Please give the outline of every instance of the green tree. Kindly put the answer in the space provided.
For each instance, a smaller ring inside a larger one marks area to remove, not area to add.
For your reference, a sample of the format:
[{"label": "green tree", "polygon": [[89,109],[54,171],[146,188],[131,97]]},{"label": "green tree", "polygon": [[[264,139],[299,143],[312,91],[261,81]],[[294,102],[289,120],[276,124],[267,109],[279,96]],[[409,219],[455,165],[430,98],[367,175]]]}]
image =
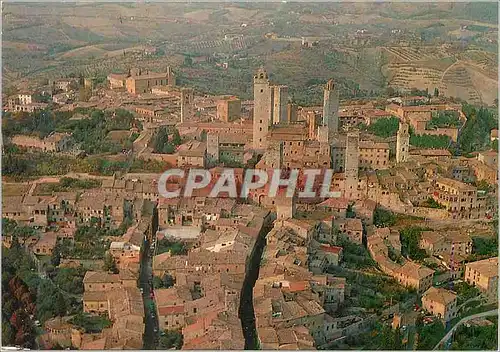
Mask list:
[{"label": "green tree", "polygon": [[40,285],[38,286],[38,290],[36,306],[36,311],[38,319],[42,322],[44,322],[49,319],[58,316],[62,316],[66,315],[67,311],[67,306],[64,297],[54,283],[47,279],[40,281]]},{"label": "green tree", "polygon": [[164,287],[164,283],[162,279],[160,277],[154,276],[153,279],[153,285],[154,289],[159,289]]},{"label": "green tree", "polygon": [[417,350],[432,350],[435,346],[445,334],[445,327],[441,321],[437,321],[431,324],[421,326],[421,327],[418,331],[419,336],[417,346]]},{"label": "green tree", "polygon": [[369,132],[377,136],[385,138],[395,136],[398,130],[399,126],[399,119],[395,117],[391,117],[389,118],[384,118],[376,120],[375,122],[366,127]]},{"label": "green tree", "polygon": [[469,326],[461,325],[456,331],[453,336],[453,342],[451,346],[451,350],[498,350],[498,317],[492,317],[487,319],[493,322],[493,324],[488,326],[475,326],[477,325]]},{"label": "green tree", "polygon": [[496,139],[492,141],[491,145],[491,149],[497,152],[498,152],[498,139]]},{"label": "green tree", "polygon": [[36,235],[36,231],[32,228],[28,226],[23,226],[19,227],[16,227],[13,232],[13,236],[14,236],[20,240],[21,245],[25,245],[27,240],[31,237]]},{"label": "green tree", "polygon": [[159,254],[164,253],[169,251],[173,255],[183,255],[187,254],[188,249],[187,244],[181,241],[175,241],[168,238],[164,238],[164,239],[158,241],[157,244],[157,253]]},{"label": "green tree", "polygon": [[388,210],[384,210],[384,209],[380,207],[376,207],[375,211],[374,212],[374,221],[373,219],[374,224],[378,227],[388,227],[393,226],[396,222],[396,218],[394,214],[390,211]]},{"label": "green tree", "polygon": [[444,127],[442,128],[451,127],[460,127],[461,123],[459,117],[458,112],[454,111],[440,111],[433,114],[431,120],[427,124],[427,129],[433,129],[439,127]]},{"label": "green tree", "polygon": [[410,145],[420,148],[437,149],[447,149],[450,144],[450,137],[445,135],[432,135],[424,134],[420,135],[412,134],[410,136]]},{"label": "green tree", "polygon": [[104,271],[109,271],[116,274],[117,272],[118,274],[118,269],[114,257],[108,253],[105,256],[103,268]]},{"label": "green tree", "polygon": [[86,333],[97,333],[101,332],[105,328],[110,327],[113,323],[105,317],[101,316],[96,316],[85,313],[79,313],[73,317],[70,321],[73,324],[84,329]]},{"label": "green tree", "polygon": [[475,256],[483,256],[485,257],[498,256],[498,238],[495,236],[491,238],[487,238],[475,236],[472,237],[473,243],[473,252]]},{"label": "green tree", "polygon": [[175,283],[175,281],[174,277],[169,274],[165,274],[163,281],[164,283],[164,287],[167,288],[173,287]]},{"label": "green tree", "polygon": [[184,59],[184,66],[191,67],[193,63],[193,59],[189,56],[185,56]]},{"label": "green tree", "polygon": [[59,243],[56,243],[56,244],[52,252],[51,259],[51,263],[54,267],[58,267],[60,265],[61,257],[61,250],[62,252],[61,246],[63,246]]},{"label": "green tree", "polygon": [[482,107],[478,109],[470,104],[463,104],[462,109],[467,118],[467,121],[462,129],[458,139],[458,145],[463,155],[474,151],[483,150],[491,145],[490,137],[490,131],[498,126],[498,117],[496,112]]},{"label": "green tree", "polygon": [[7,321],[3,321],[2,324],[2,344],[5,346],[13,345],[14,342],[15,332],[11,324]]},{"label": "green tree", "polygon": [[159,342],[159,348],[164,349],[170,349],[174,348],[177,349],[181,349],[183,345],[183,336],[179,331],[175,330],[164,330],[164,331],[160,337]]},{"label": "green tree", "polygon": [[348,206],[346,212],[346,218],[355,218],[356,216],[356,215],[353,208],[353,204],[348,204]]},{"label": "green tree", "polygon": [[54,282],[58,287],[67,292],[73,294],[82,294],[84,290],[83,279],[86,271],[81,268],[58,268],[56,276],[55,274]]},{"label": "green tree", "polygon": [[430,208],[440,209],[444,209],[445,207],[440,204],[431,197],[429,197],[425,202],[423,205],[424,206]]},{"label": "green tree", "polygon": [[17,226],[17,222],[8,218],[2,218],[2,233],[5,234],[12,234],[16,228]]},{"label": "green tree", "polygon": [[420,261],[428,257],[427,253],[422,249],[421,249],[419,245],[421,237],[421,232],[425,230],[425,229],[417,227],[407,227],[401,230],[400,229],[401,252],[402,254],[414,260]]},{"label": "green tree", "polygon": [[434,89],[434,97],[439,97],[439,91],[437,87]]},{"label": "green tree", "polygon": [[173,131],[172,142],[175,146],[182,144],[182,140],[179,132],[177,128],[176,127]]}]

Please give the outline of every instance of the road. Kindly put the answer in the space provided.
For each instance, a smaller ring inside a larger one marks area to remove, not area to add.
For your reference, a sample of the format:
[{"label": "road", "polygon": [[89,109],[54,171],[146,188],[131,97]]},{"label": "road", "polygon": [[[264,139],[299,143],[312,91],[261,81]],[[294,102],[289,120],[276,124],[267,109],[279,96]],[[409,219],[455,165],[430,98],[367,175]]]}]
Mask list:
[{"label": "road", "polygon": [[158,341],[158,320],[156,316],[156,311],[154,308],[154,300],[150,298],[152,278],[152,262],[150,254],[150,244],[148,240],[144,240],[143,245],[143,251],[141,261],[140,286],[143,290],[143,296],[145,315],[145,329],[143,341],[143,349],[152,350],[156,349]]},{"label": "road", "polygon": [[437,350],[439,347],[441,345],[447,341],[451,338],[453,333],[459,326],[468,321],[477,318],[498,315],[498,309],[494,309],[496,310],[491,310],[486,312],[480,313],[465,317],[458,322],[440,341],[433,349],[433,350]]}]

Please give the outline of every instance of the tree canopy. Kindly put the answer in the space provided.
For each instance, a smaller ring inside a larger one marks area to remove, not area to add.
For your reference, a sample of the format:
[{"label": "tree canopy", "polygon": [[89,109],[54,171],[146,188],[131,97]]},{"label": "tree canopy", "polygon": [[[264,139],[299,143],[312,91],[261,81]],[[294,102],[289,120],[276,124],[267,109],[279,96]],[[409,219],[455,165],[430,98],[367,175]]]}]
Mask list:
[{"label": "tree canopy", "polygon": [[384,118],[376,120],[375,122],[366,127],[367,131],[377,136],[385,138],[390,137],[396,135],[399,128],[399,119],[395,117],[391,117],[389,118]]},{"label": "tree canopy", "polygon": [[181,349],[183,344],[183,336],[179,331],[175,330],[164,330],[159,339],[159,348],[164,349],[170,349],[174,348],[177,349]]},{"label": "tree canopy", "polygon": [[498,115],[489,109],[481,107],[480,109],[468,104],[463,104],[462,108],[467,118],[467,121],[460,134],[458,140],[459,149],[463,154],[486,149],[490,146],[490,133],[492,129],[497,128],[498,124]]},{"label": "tree canopy", "polygon": [[410,259],[420,261],[428,257],[427,253],[419,247],[419,244],[421,236],[421,232],[425,230],[424,228],[416,227],[407,227],[401,230],[400,229],[401,251],[402,255],[408,256]]},{"label": "tree canopy", "polygon": [[174,129],[170,135],[166,127],[161,127],[157,132],[153,140],[153,149],[155,153],[168,154],[173,154],[175,151],[177,146],[179,146],[182,142],[178,129]]},{"label": "tree canopy", "polygon": [[394,214],[390,211],[384,209],[380,207],[376,207],[375,211],[374,212],[374,218],[373,222],[375,226],[380,227],[388,227],[393,226],[396,222],[396,218]]}]

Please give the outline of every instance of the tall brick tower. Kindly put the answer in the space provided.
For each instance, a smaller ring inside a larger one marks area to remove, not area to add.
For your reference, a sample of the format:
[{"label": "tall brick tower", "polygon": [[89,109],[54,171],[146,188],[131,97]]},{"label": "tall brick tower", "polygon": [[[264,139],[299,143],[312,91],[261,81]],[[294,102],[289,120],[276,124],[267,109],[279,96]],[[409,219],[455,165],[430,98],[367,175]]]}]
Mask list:
[{"label": "tall brick tower", "polygon": [[267,141],[266,141],[270,123],[272,122],[272,113],[271,88],[269,85],[269,81],[267,73],[263,68],[260,68],[254,76],[254,100],[253,123],[253,148],[256,150],[264,150],[267,146]]},{"label": "tall brick tower", "polygon": [[344,190],[344,197],[350,200],[356,200],[358,195],[357,193],[358,181],[359,153],[359,131],[352,131],[347,133],[345,156],[345,170],[344,177],[345,175]]},{"label": "tall brick tower", "polygon": [[333,140],[333,136],[338,133],[339,125],[338,110],[339,112],[339,92],[332,79],[330,79],[325,86],[324,91],[323,119],[322,124],[328,126],[329,130],[329,141],[332,142]]},{"label": "tall brick tower", "polygon": [[182,88],[181,91],[181,123],[186,121],[194,116],[194,92],[192,88]]},{"label": "tall brick tower", "polygon": [[272,86],[273,94],[273,124],[282,123],[287,122],[288,113],[287,109],[288,101],[288,86],[282,85]]},{"label": "tall brick tower", "polygon": [[397,133],[396,152],[396,163],[406,162],[408,160],[409,152],[409,141],[410,137],[409,132],[409,127],[407,123],[399,122],[399,128]]}]

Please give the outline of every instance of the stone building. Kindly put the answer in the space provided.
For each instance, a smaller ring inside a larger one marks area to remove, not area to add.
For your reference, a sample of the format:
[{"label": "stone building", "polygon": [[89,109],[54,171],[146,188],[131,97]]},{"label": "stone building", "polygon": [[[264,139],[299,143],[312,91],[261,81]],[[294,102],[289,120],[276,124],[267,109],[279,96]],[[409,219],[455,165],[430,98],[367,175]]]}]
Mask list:
[{"label": "stone building", "polygon": [[276,206],[277,220],[284,220],[292,218],[295,216],[296,207],[295,202],[295,197],[287,197],[284,191],[280,194],[276,196]]},{"label": "stone building", "polygon": [[345,162],[345,174],[344,193],[344,197],[350,200],[356,200],[357,198],[358,179],[359,157],[359,132],[357,131],[347,133],[346,147]]},{"label": "stone building", "polygon": [[293,103],[288,103],[287,106],[287,122],[290,123],[296,122],[298,119],[298,105]]},{"label": "stone building", "polygon": [[216,162],[233,161],[244,164],[245,146],[251,142],[248,135],[240,135],[224,133],[219,134],[215,133],[207,133],[207,157],[209,161]]},{"label": "stone building", "polygon": [[126,85],[127,75],[125,74],[110,74],[106,77],[109,83],[111,89],[121,89],[125,87]]},{"label": "stone building", "polygon": [[288,87],[284,85],[278,85],[272,86],[273,106],[273,124],[283,123],[287,122],[287,118],[288,112],[287,114],[288,94]]},{"label": "stone building", "polygon": [[[389,168],[389,158],[390,148],[388,143],[368,141],[359,141],[359,158],[358,165],[361,170],[380,170]],[[345,168],[346,138],[342,135],[332,143],[332,163],[333,169],[337,172],[344,172]]]},{"label": "stone building", "polygon": [[396,151],[396,162],[399,163],[408,161],[409,153],[409,129],[408,124],[400,122],[399,127],[397,134]]},{"label": "stone building", "polygon": [[41,150],[45,152],[61,152],[67,150],[69,147],[71,139],[71,135],[67,133],[52,132],[49,136],[42,139],[34,136],[20,135],[16,135],[12,137],[12,144],[29,149],[37,149]]},{"label": "stone building", "polygon": [[457,301],[457,295],[454,293],[442,288],[431,287],[423,294],[422,299],[422,305],[424,309],[434,315],[443,320],[447,322],[451,320],[456,317],[458,312]]},{"label": "stone building", "polygon": [[[169,66],[167,72],[161,73],[151,73],[147,71],[143,73],[141,69],[132,69],[129,75],[125,81],[125,86],[127,90],[130,94],[140,94],[147,93],[151,92],[152,87],[158,86],[175,85],[175,76]],[[109,77],[108,75],[108,80],[110,80],[110,85],[113,87],[120,88],[120,77]]]},{"label": "stone building", "polygon": [[428,268],[411,261],[407,261],[404,265],[398,268],[395,273],[395,277],[403,286],[410,287],[414,288],[420,293],[424,292],[432,286],[432,281],[434,273],[434,270]]},{"label": "stone building", "polygon": [[177,166],[181,167],[192,166],[205,167],[207,158],[206,145],[201,142],[190,142],[190,143],[182,145],[179,148],[177,160]]},{"label": "stone building", "polygon": [[338,133],[339,123],[338,115],[339,105],[339,92],[332,79],[330,79],[325,86],[324,90],[323,113],[323,120],[322,124],[328,126],[329,130],[329,140],[333,140],[333,136]]},{"label": "stone building", "polygon": [[194,116],[194,92],[192,88],[182,88],[181,91],[181,123],[182,123],[193,118]]},{"label": "stone building", "polygon": [[221,121],[227,122],[231,122],[240,118],[241,114],[241,100],[233,96],[222,99],[217,102],[217,119]]},{"label": "stone building", "polygon": [[498,290],[498,257],[472,262],[465,265],[465,273],[464,277],[466,282],[471,285],[475,286],[485,293],[488,298],[492,301],[496,301]]},{"label": "stone building", "polygon": [[267,73],[263,68],[260,68],[254,76],[254,102],[253,125],[253,148],[257,150],[264,150],[267,146],[267,134],[269,129],[269,125],[272,120],[272,111],[271,90]]},{"label": "stone building", "polygon": [[10,111],[16,111],[15,107],[18,105],[29,105],[33,103],[32,96],[31,94],[19,94],[9,97],[8,102],[8,107]]},{"label": "stone building", "polygon": [[433,194],[434,200],[444,206],[451,213],[453,218],[463,218],[467,219],[480,217],[481,205],[486,212],[485,201],[479,201],[476,187],[451,179],[443,177],[439,177],[434,181],[435,190]]}]

